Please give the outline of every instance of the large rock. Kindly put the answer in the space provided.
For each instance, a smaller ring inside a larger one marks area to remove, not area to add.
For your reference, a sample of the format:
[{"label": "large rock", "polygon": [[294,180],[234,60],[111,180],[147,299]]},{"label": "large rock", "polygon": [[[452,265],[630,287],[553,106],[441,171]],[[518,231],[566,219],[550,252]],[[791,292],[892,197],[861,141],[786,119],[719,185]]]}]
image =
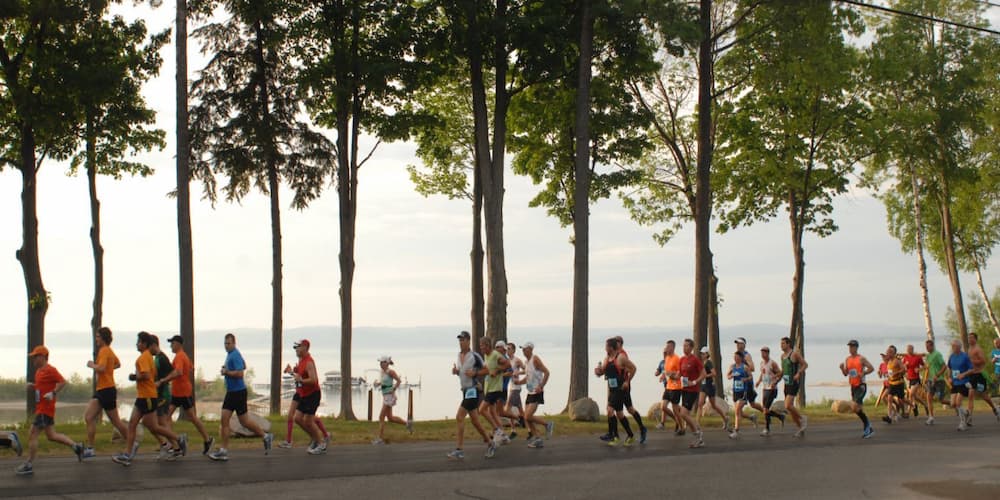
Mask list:
[{"label": "large rock", "polygon": [[[235,412],[230,419],[230,432],[233,437],[255,437],[254,433],[241,425]],[[271,422],[264,418],[249,411],[246,416],[265,432],[269,432],[271,429]]]},{"label": "large rock", "polygon": [[597,422],[599,415],[599,408],[596,402],[589,398],[582,398],[569,403],[569,417],[573,421]]},{"label": "large rock", "polygon": [[852,413],[852,403],[849,401],[839,400],[833,402],[831,406],[831,410],[835,413],[841,414],[845,414]]},{"label": "large rock", "polygon": [[[730,406],[727,401],[723,398],[719,397],[714,398],[716,404],[723,412],[723,413],[728,415],[732,410]],[[711,407],[707,398],[706,398],[704,411],[705,415],[715,415],[714,411]]]}]

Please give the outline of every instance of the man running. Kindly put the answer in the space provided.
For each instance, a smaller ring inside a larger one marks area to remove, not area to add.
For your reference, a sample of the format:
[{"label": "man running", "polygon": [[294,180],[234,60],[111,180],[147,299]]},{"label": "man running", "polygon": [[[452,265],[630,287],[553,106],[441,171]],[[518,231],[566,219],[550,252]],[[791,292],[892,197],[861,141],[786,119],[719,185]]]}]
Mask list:
[{"label": "man running", "polygon": [[[625,409],[633,418],[636,422],[640,432],[640,436],[639,440],[640,444],[644,444],[646,441],[648,432],[643,422],[641,414],[634,406],[631,396],[631,385],[625,390]],[[623,357],[623,359],[631,359],[624,348],[624,341],[622,336],[616,336],[615,339],[618,345],[619,355]]]},{"label": "man running", "polygon": [[664,396],[660,401],[660,413],[659,420],[656,426],[657,429],[664,429],[666,420],[668,416],[675,421],[675,430],[677,426],[676,423],[677,419],[676,417],[669,407],[667,399],[665,396],[666,393],[667,379],[665,372],[665,360],[669,351],[665,345],[662,353],[663,357],[659,360],[657,368],[654,374],[662,386]]},{"label": "man running", "polygon": [[886,351],[888,392],[889,398],[888,406],[889,414],[882,419],[888,424],[899,421],[901,413],[908,416],[906,397],[905,380],[905,370],[903,362],[899,359],[897,349],[894,345],[889,345]]},{"label": "man running", "polygon": [[951,405],[955,410],[959,418],[959,423],[957,431],[966,431],[970,417],[970,410],[962,409],[962,401],[963,397],[970,396],[970,390],[971,384],[968,377],[972,373],[973,365],[967,353],[963,352],[961,343],[957,340],[953,340],[951,344],[951,354],[948,359],[948,367],[950,371],[952,380],[951,399]]},{"label": "man running", "polygon": [[484,360],[479,354],[471,350],[470,332],[462,331],[457,337],[460,347],[457,363],[453,365],[452,374],[459,376],[462,399],[456,414],[457,430],[457,436],[456,449],[446,455],[449,459],[456,460],[464,459],[464,439],[465,417],[469,417],[473,425],[480,435],[487,446],[486,458],[495,457],[496,445],[489,437],[480,422],[478,409],[481,397],[481,391],[478,386],[477,379],[487,373]]},{"label": "man running", "polygon": [[698,399],[701,384],[706,376],[703,364],[699,356],[694,354],[694,341],[690,339],[685,339],[682,347],[684,355],[680,358],[679,369],[681,387],[681,404],[679,410],[679,415],[693,431],[695,439],[688,447],[693,448],[700,448],[704,446],[703,433],[700,427],[690,413]]},{"label": "man running", "polygon": [[380,391],[382,395],[382,407],[379,416],[379,423],[378,434],[376,438],[373,442],[374,445],[380,445],[385,444],[384,437],[384,430],[386,420],[406,427],[407,431],[412,434],[412,422],[393,415],[393,408],[397,402],[396,392],[401,382],[399,375],[389,366],[395,364],[389,355],[383,355],[378,358],[380,369]]},{"label": "man running", "polygon": [[194,371],[192,363],[183,348],[183,337],[176,335],[168,339],[171,350],[175,355],[172,364],[173,370],[162,382],[170,384],[171,398],[168,410],[167,420],[172,422],[172,417],[176,409],[180,408],[184,416],[192,423],[203,439],[203,455],[207,455],[214,442],[214,438],[210,437],[197,413],[194,399],[192,379]]},{"label": "man running", "polygon": [[186,442],[180,440],[178,436],[171,430],[161,426],[156,414],[158,396],[155,381],[156,371],[154,359],[149,347],[153,345],[152,335],[143,331],[138,334],[136,346],[140,354],[135,363],[135,372],[128,377],[136,382],[137,394],[129,422],[125,451],[111,458],[114,462],[124,466],[129,466],[136,453],[138,446],[137,432],[140,422],[158,439],[163,439],[167,440],[168,447],[162,455],[166,460],[171,461],[185,454]]},{"label": "man running", "polygon": [[783,337],[781,341],[782,357],[782,368],[784,388],[785,404],[786,410],[798,427],[794,437],[803,437],[807,426],[807,417],[799,412],[796,406],[796,401],[803,378],[808,365],[799,351],[793,348],[792,342],[789,337]]},{"label": "man running", "polygon": [[[524,377],[525,371],[524,361],[517,354],[516,345],[508,342],[506,352],[511,365],[510,374],[510,383],[508,388],[507,401],[504,409],[506,413],[512,415],[521,427],[526,427],[526,421],[524,415],[524,409],[521,394],[523,386],[516,381]],[[511,438],[514,439],[514,433],[512,432]],[[531,436],[528,437],[530,442]]]},{"label": "man running", "polygon": [[[754,381],[752,373],[745,361],[744,353],[737,351],[734,354],[734,362],[731,366],[727,374],[727,378],[733,380],[733,398],[735,402],[734,425],[733,430],[729,436],[732,439],[739,439],[739,433],[741,420],[745,418],[742,412],[744,406],[748,405],[762,412],[764,411],[762,406],[755,402],[757,394],[754,389]],[[756,415],[749,418],[756,427]]]},{"label": "man running", "polygon": [[502,406],[505,402],[505,397],[502,386],[503,373],[509,368],[509,361],[500,353],[494,349],[494,345],[489,337],[482,337],[480,341],[480,351],[485,361],[487,372],[484,384],[485,397],[480,405],[480,411],[487,419],[493,427],[493,440],[500,444],[506,444],[510,442],[509,437],[503,432],[502,423],[500,419]]},{"label": "man running", "polygon": [[720,407],[716,400],[717,391],[714,383],[715,371],[714,365],[711,360],[708,347],[706,346],[701,348],[700,353],[706,375],[703,381],[702,381],[698,404],[699,410],[699,427],[701,418],[704,414],[707,400],[709,406],[719,415],[723,422],[723,429],[729,432],[729,423],[727,414]]},{"label": "man running", "polygon": [[230,435],[230,423],[233,413],[236,413],[239,423],[256,436],[262,438],[265,455],[270,453],[273,441],[273,435],[265,432],[251,419],[247,415],[247,389],[244,378],[246,369],[245,361],[236,346],[235,334],[227,333],[224,339],[224,346],[227,353],[224,365],[220,368],[220,373],[224,378],[227,393],[222,404],[220,437],[221,445],[216,451],[209,453],[209,458],[216,461],[228,461],[229,457],[228,450]]},{"label": "man running", "polygon": [[[29,451],[27,460],[15,468],[15,474],[24,476],[33,474],[33,463],[37,455],[38,441],[39,434],[44,432],[49,441],[60,443],[72,448],[79,461],[83,458],[84,448],[82,444],[76,443],[66,436],[56,431],[54,422],[55,406],[58,392],[66,385],[66,381],[55,367],[48,363],[49,351],[45,346],[36,346],[29,354],[29,361],[36,367],[34,383],[28,383],[28,389],[34,389],[36,403],[34,420],[30,429],[28,446]],[[13,444],[17,443],[18,455],[20,455],[20,444],[15,433],[9,436]]]},{"label": "man running", "polygon": [[610,446],[616,446],[622,443],[618,431],[618,426],[620,422],[628,436],[624,441],[624,446],[630,446],[635,443],[635,438],[627,419],[624,415],[626,392],[630,386],[630,382],[635,373],[636,366],[626,357],[620,355],[618,341],[614,338],[608,338],[605,345],[606,355],[594,370],[595,375],[605,378],[608,386],[608,403],[607,407],[608,421],[608,434],[612,438],[606,443]]},{"label": "man running", "polygon": [[[172,397],[170,390],[169,377],[173,371],[173,367],[169,359],[160,349],[159,340],[156,335],[151,335],[151,344],[149,350],[154,359],[155,371],[154,379],[157,390],[156,417],[160,427],[165,429],[172,430],[172,420],[170,412]],[[157,435],[160,446],[160,459],[166,458],[170,450],[169,444],[161,437]],[[179,439],[184,442],[181,448],[186,451],[186,444],[187,436],[179,433]]]},{"label": "man running", "polygon": [[947,386],[944,376],[947,372],[948,368],[940,351],[936,351],[934,341],[928,339],[925,344],[927,354],[925,360],[926,368],[926,405],[928,412],[928,418],[925,424],[932,425],[935,423],[934,414],[934,400],[935,396],[943,405]]},{"label": "man running", "polygon": [[987,361],[984,352],[978,343],[978,335],[971,331],[968,336],[968,340],[969,346],[968,355],[973,366],[972,370],[969,376],[970,391],[969,396],[967,425],[972,426],[971,419],[974,407],[974,402],[977,396],[987,403],[995,417],[1000,423],[1000,413],[989,396],[988,391],[988,385],[986,379],[982,373],[986,366]]},{"label": "man running", "polygon": [[863,407],[867,389],[864,377],[873,372],[874,368],[866,358],[858,354],[859,344],[857,340],[850,340],[847,344],[849,348],[849,355],[844,362],[839,365],[842,375],[847,376],[851,389],[851,400],[852,410],[856,413],[863,424],[864,429],[862,438],[869,439],[873,434],[873,429]]},{"label": "man running", "polygon": [[521,347],[525,357],[524,368],[524,374],[516,383],[525,385],[527,392],[525,412],[525,420],[530,429],[528,446],[532,448],[539,448],[543,447],[542,431],[537,426],[543,426],[545,439],[551,439],[554,428],[554,422],[548,421],[536,416],[538,406],[544,403],[544,388],[549,379],[550,373],[548,369],[539,357],[535,355],[533,342],[527,342]]},{"label": "man running", "polygon": [[306,433],[311,439],[311,443],[306,452],[311,455],[318,455],[327,453],[327,442],[316,423],[316,415],[321,399],[320,381],[315,363],[309,352],[310,346],[309,340],[304,339],[293,344],[298,361],[295,367],[286,366],[285,373],[291,374],[295,383],[295,394],[292,399],[297,403],[294,410],[294,420]]},{"label": "man running", "polygon": [[102,411],[106,414],[111,423],[124,439],[127,435],[127,428],[120,418],[117,408],[117,391],[114,379],[114,371],[120,367],[120,361],[110,347],[113,338],[112,331],[106,327],[101,327],[95,336],[95,342],[99,348],[96,359],[87,363],[88,368],[93,369],[96,382],[95,392],[86,409],[84,416],[87,432],[87,445],[82,458],[91,458],[95,456],[94,446],[96,435],[97,423]]},{"label": "man running", "polygon": [[991,359],[994,369],[994,380],[993,384],[994,392],[1000,391],[1000,337],[993,339],[994,348],[991,352]]},{"label": "man running", "polygon": [[765,346],[761,348],[761,354],[762,358],[760,376],[755,386],[762,388],[764,414],[765,418],[765,429],[761,432],[761,436],[767,436],[771,433],[770,428],[772,415],[780,420],[783,428],[785,418],[784,414],[777,413],[772,413],[771,408],[778,395],[777,385],[782,378],[782,368],[777,362],[770,358],[770,352],[769,347]]},{"label": "man running", "polygon": [[507,343],[499,339],[494,345],[494,349],[503,359],[507,361],[507,366],[502,373],[502,382],[501,386],[502,400],[500,404],[496,406],[497,416],[503,426],[506,418],[506,423],[509,424],[510,432],[504,435],[508,438],[506,442],[517,437],[515,427],[516,427],[518,415],[513,414],[509,410],[508,392],[513,372],[513,367],[510,354],[507,350]]},{"label": "man running", "polygon": [[920,378],[920,370],[924,365],[924,357],[915,353],[913,344],[906,345],[906,352],[902,360],[906,370],[907,388],[907,395],[909,403],[913,409],[913,417],[919,416],[918,409],[918,403],[925,407],[925,413],[930,411],[919,393],[922,386]]},{"label": "man running", "polygon": [[738,337],[734,342],[736,345],[736,351],[742,355],[744,364],[745,364],[751,373],[755,371],[755,365],[751,355],[746,349],[746,339],[742,337]]},{"label": "man running", "polygon": [[660,404],[665,406],[669,404],[672,415],[675,421],[675,435],[684,435],[685,431],[685,420],[680,418],[680,411],[682,392],[683,387],[681,383],[680,366],[680,358],[675,351],[675,342],[672,340],[668,340],[665,347],[664,354],[664,363],[663,376],[666,384],[662,399],[665,402]]}]

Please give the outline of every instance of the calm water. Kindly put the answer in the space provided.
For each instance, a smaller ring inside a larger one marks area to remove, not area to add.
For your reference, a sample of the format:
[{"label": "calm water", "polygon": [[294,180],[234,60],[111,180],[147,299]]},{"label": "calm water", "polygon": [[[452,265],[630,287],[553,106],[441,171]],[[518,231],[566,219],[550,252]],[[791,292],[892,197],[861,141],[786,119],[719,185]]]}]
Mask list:
[{"label": "calm water", "polygon": [[[409,382],[421,384],[413,390],[415,420],[441,419],[453,417],[460,399],[458,379],[450,373],[457,354],[457,345],[431,349],[415,345],[427,343],[414,340],[412,348],[398,343],[392,351],[396,371]],[[807,344],[805,357],[809,363],[807,395],[810,401],[848,398],[838,367],[847,354],[846,341]],[[659,400],[662,389],[653,373],[661,357],[661,343],[630,345],[626,336],[626,347],[640,371],[633,384],[633,398],[637,408],[644,411]],[[568,390],[569,348],[556,342],[536,341],[536,354],[544,360],[552,373],[542,412],[556,413],[565,408]],[[89,348],[52,349],[51,362],[67,377],[74,372],[85,375]],[[377,357],[386,351],[371,349],[357,349],[353,357],[354,375],[373,380],[378,376]],[[269,349],[251,347],[240,349],[254,375],[253,382],[267,382],[266,372],[270,362]],[[224,358],[224,351],[217,345],[202,346],[199,341],[198,366],[206,375],[216,373]],[[322,349],[314,339],[312,353],[320,373],[339,369],[339,352],[335,349]],[[877,364],[878,354],[890,343],[895,343],[902,351],[908,339],[896,338],[862,342],[861,353]],[[324,391],[320,414],[326,416],[335,414],[340,408],[339,391]],[[124,367],[116,372],[116,379],[122,385],[136,354],[118,345],[116,351]],[[367,392],[363,389],[351,392],[355,416],[366,418]],[[590,379],[589,394],[602,406],[607,394],[603,381],[594,377]],[[83,408],[66,405],[57,410],[57,420],[80,419]],[[8,424],[23,419],[23,411],[16,407],[0,411],[0,424]],[[23,377],[24,365],[8,363],[0,366],[0,377]],[[588,367],[592,367],[603,354],[601,336],[592,342]],[[16,359],[23,356],[22,346],[0,346],[0,355],[5,359]],[[400,390],[397,414],[405,414],[407,402],[407,390]],[[207,417],[218,413],[218,408],[205,402],[198,410]],[[756,361],[760,360],[759,347],[751,338],[749,347]],[[285,363],[291,362],[294,355],[290,350],[285,355]],[[778,353],[778,343],[769,344],[773,352]],[[376,393],[375,402],[377,416],[380,401]],[[724,356],[727,361],[732,352],[731,347]],[[908,340],[919,343],[920,337]]]}]

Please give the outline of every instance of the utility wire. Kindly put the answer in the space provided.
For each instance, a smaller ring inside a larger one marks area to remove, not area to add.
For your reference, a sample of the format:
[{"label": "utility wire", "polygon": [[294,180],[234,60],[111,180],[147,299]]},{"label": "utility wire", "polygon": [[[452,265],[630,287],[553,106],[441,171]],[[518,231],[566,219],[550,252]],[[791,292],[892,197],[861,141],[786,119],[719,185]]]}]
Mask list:
[{"label": "utility wire", "polygon": [[875,10],[895,15],[910,17],[930,22],[987,33],[990,34],[1000,36],[1000,31],[978,26],[915,13],[896,9],[894,8],[871,4],[853,0],[835,0],[842,3]]}]

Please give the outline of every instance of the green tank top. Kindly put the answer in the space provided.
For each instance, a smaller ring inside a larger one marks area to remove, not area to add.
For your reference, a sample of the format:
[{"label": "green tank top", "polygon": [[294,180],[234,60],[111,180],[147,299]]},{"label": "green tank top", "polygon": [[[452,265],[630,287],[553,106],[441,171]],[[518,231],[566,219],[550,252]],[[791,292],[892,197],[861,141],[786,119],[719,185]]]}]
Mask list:
[{"label": "green tank top", "polygon": [[393,385],[393,379],[387,372],[383,372],[381,379],[381,390],[383,394],[391,394]]},{"label": "green tank top", "polygon": [[799,370],[799,365],[797,362],[793,362],[790,355],[787,357],[783,357],[782,362],[783,380],[786,385],[798,383],[792,379]]}]

